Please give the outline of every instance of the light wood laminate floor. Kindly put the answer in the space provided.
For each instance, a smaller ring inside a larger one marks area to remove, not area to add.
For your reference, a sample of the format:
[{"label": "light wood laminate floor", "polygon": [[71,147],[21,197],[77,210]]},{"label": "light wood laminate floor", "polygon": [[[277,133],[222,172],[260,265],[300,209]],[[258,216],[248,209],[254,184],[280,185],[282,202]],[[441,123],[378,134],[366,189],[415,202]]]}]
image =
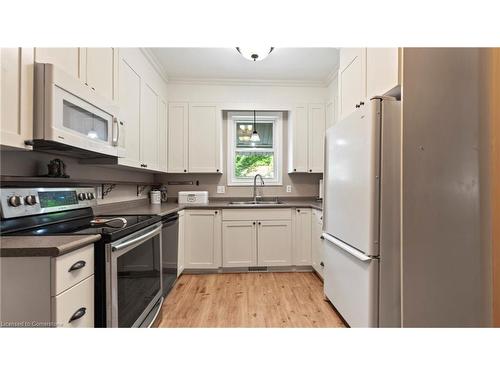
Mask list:
[{"label": "light wood laminate floor", "polygon": [[164,302],[158,324],[158,327],[344,327],[343,323],[328,301],[324,301],[322,283],[315,274],[306,272],[288,273],[237,273],[227,274],[181,275],[173,289]]}]

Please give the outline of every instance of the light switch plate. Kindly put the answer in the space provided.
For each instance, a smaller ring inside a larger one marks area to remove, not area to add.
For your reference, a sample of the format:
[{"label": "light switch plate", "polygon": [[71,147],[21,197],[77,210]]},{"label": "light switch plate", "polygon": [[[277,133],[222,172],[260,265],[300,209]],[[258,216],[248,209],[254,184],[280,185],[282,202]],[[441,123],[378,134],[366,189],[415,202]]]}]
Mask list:
[{"label": "light switch plate", "polygon": [[221,186],[217,186],[217,193],[222,194],[226,193],[225,192],[225,186],[223,185]]},{"label": "light switch plate", "polygon": [[287,193],[291,193],[292,189],[291,185],[286,185],[286,191]]}]

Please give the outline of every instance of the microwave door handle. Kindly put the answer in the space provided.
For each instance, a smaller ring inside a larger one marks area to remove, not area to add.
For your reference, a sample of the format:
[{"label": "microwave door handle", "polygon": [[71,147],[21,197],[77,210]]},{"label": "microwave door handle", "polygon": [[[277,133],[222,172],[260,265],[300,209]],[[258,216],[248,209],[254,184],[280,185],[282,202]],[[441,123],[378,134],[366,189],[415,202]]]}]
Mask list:
[{"label": "microwave door handle", "polygon": [[114,117],[113,120],[113,132],[112,145],[114,146],[118,146],[119,136],[119,131],[120,133],[119,126],[119,121],[117,117]]}]

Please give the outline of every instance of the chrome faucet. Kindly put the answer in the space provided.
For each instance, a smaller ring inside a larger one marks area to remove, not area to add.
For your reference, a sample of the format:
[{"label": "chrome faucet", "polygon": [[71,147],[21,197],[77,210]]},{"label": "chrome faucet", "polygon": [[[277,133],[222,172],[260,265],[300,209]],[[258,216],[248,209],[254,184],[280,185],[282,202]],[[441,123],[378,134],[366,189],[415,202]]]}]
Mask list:
[{"label": "chrome faucet", "polygon": [[264,181],[261,175],[260,174],[256,174],[254,177],[253,192],[253,201],[256,202],[257,202],[257,198],[258,198],[262,198],[260,196],[258,197],[257,194],[257,177],[259,177],[261,181],[261,186],[264,186]]}]

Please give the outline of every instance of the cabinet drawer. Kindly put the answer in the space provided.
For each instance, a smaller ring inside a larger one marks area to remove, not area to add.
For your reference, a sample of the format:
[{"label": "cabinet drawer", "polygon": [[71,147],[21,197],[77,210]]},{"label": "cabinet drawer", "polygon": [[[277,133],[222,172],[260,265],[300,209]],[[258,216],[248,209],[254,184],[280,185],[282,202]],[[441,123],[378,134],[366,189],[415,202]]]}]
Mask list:
[{"label": "cabinet drawer", "polygon": [[94,273],[94,245],[92,244],[75,251],[55,258],[52,260],[52,296],[57,295],[88,277]]},{"label": "cabinet drawer", "polygon": [[75,328],[94,327],[94,276],[92,275],[71,288],[55,297],[52,297],[52,308],[53,320],[58,327]]},{"label": "cabinet drawer", "polygon": [[247,220],[291,220],[291,209],[285,208],[286,209],[278,208],[262,208],[257,209],[224,209],[222,217],[224,221]]}]

